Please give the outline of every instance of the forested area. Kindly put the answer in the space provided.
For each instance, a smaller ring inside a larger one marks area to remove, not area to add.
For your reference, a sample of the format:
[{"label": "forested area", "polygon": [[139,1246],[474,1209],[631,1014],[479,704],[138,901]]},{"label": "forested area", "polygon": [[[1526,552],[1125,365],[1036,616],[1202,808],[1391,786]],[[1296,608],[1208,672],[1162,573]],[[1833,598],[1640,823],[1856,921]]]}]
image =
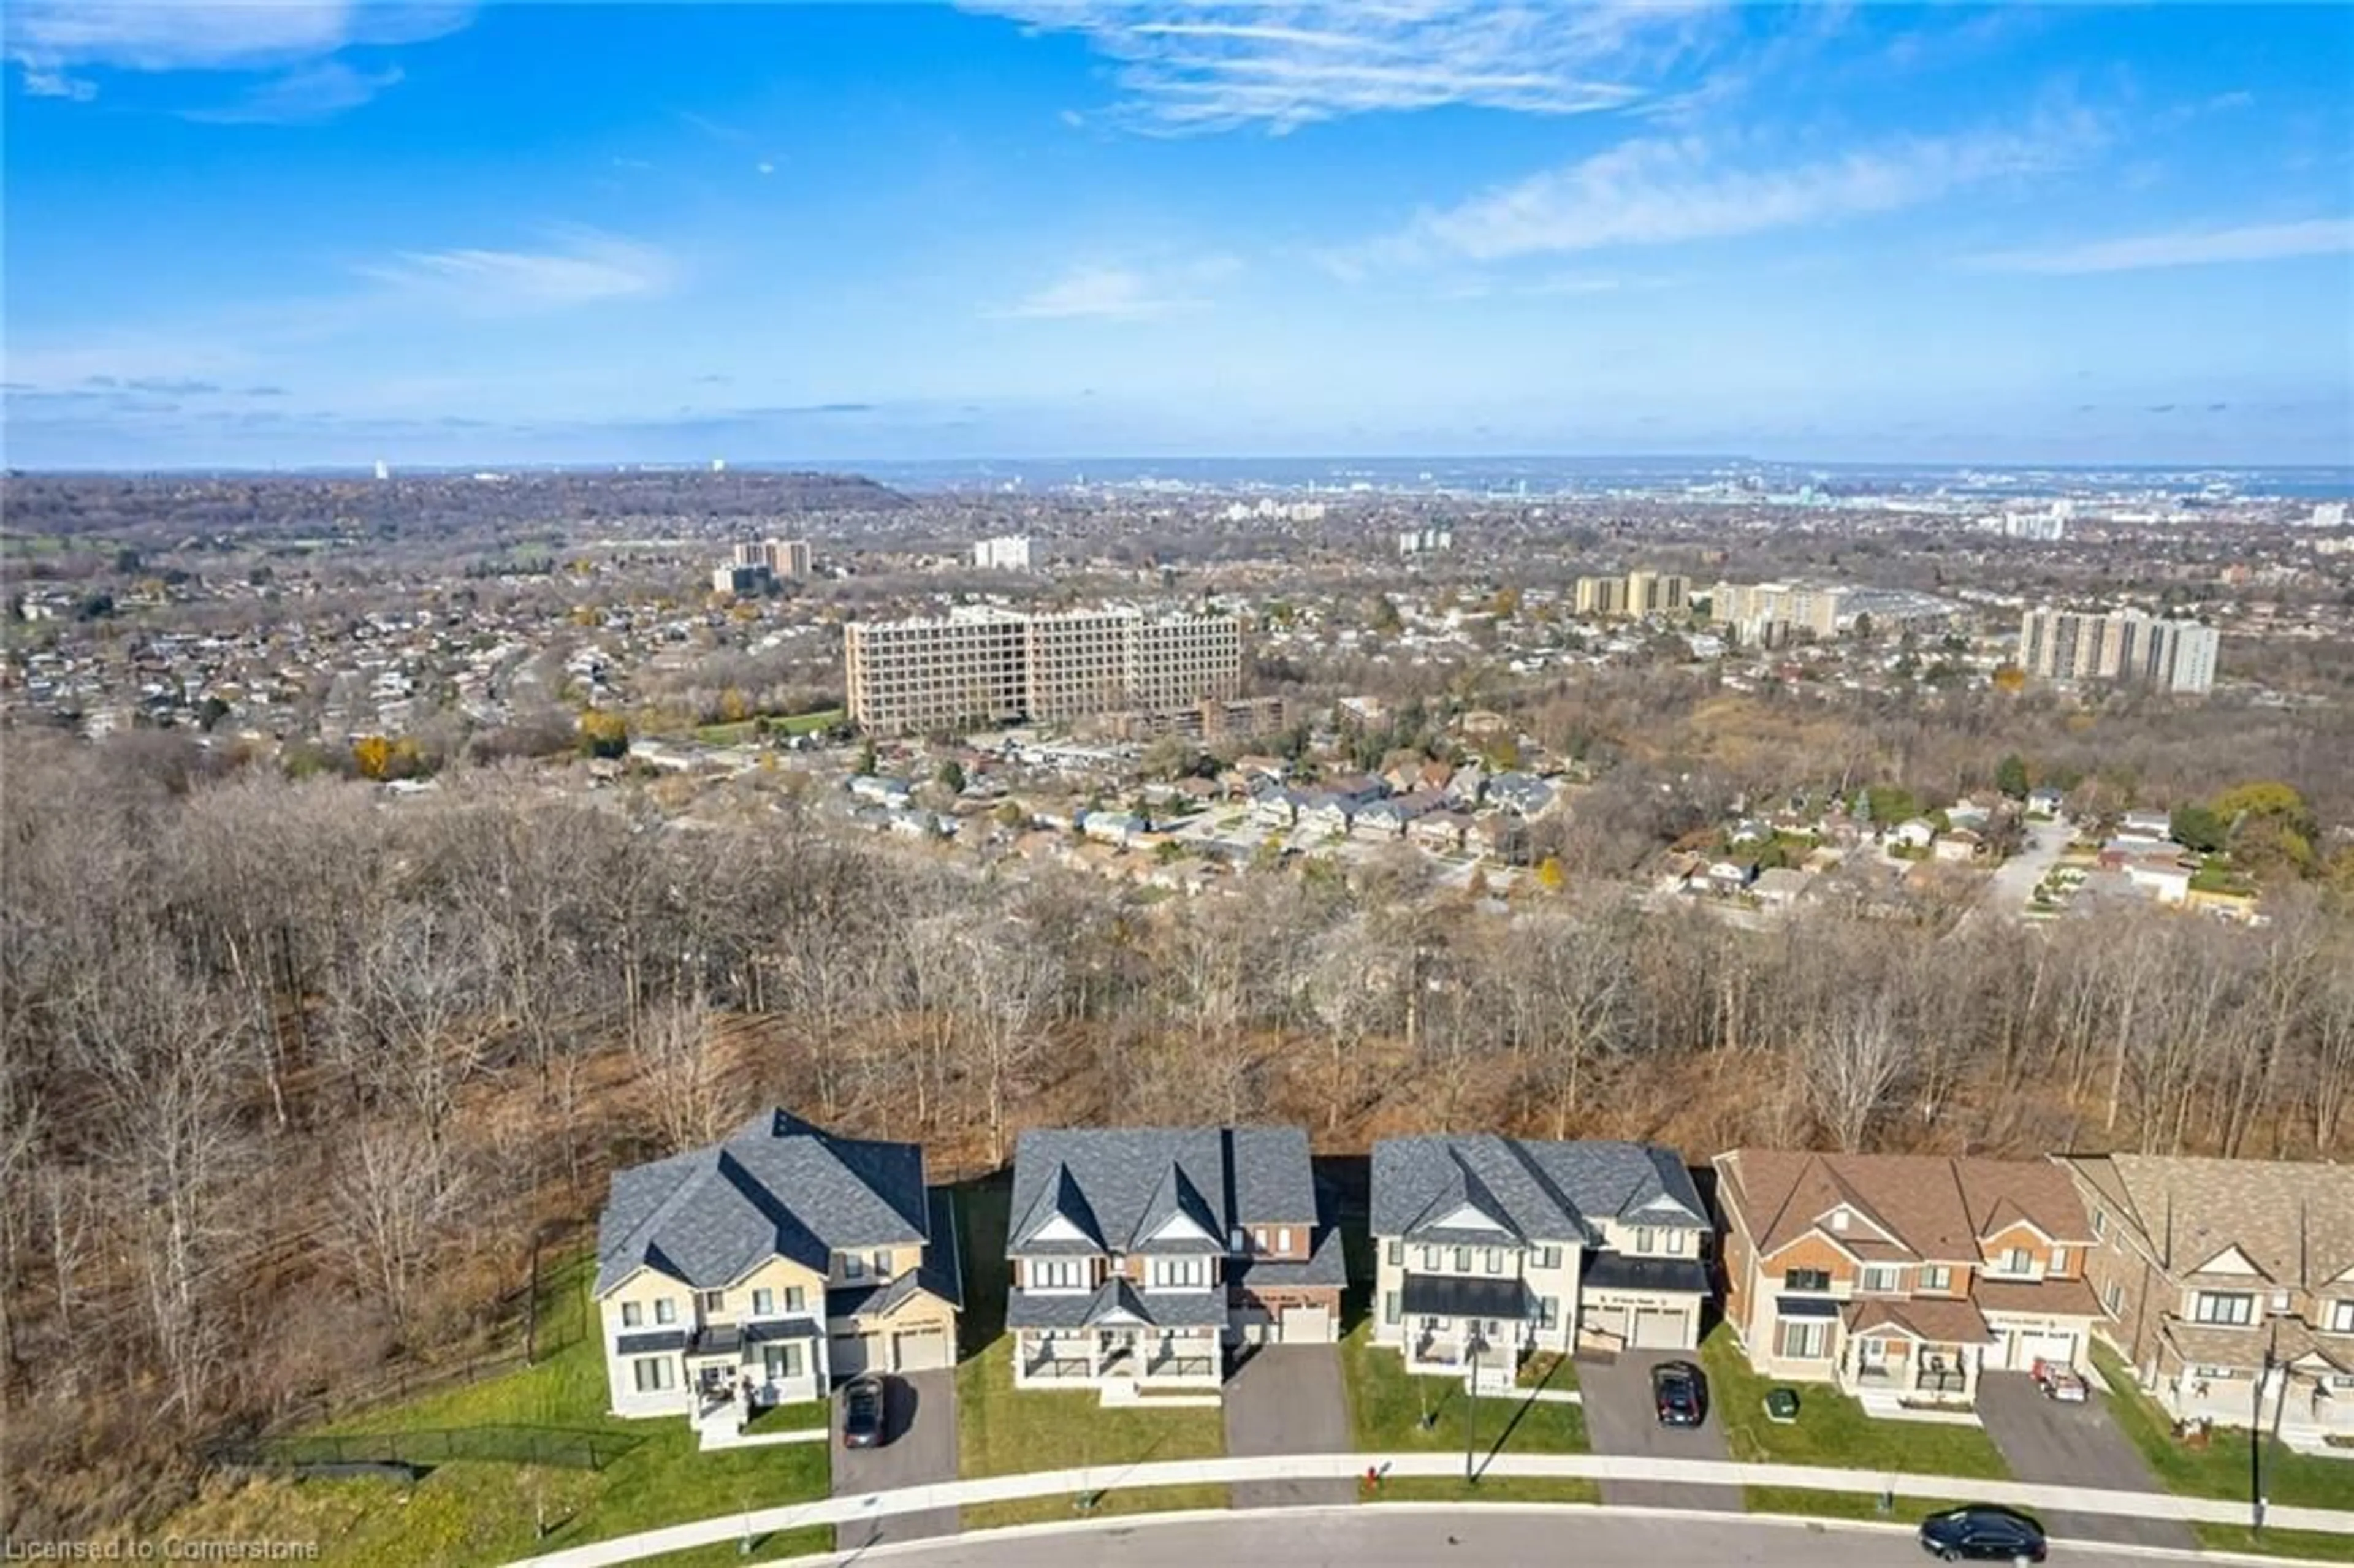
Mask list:
[{"label": "forested area", "polygon": [[991,873],[875,844],[844,845],[782,803],[742,826],[670,822],[619,796],[565,795],[525,769],[473,770],[405,801],[345,780],[158,766],[156,750],[12,734],[1,760],[0,1417],[8,1531],[44,1535],[124,1521],[186,1482],[195,1441],[461,1346],[526,1276],[533,1246],[584,1236],[611,1165],[703,1141],[768,1100],[854,1130],[927,1139],[942,1177],[991,1168],[1025,1125],[1296,1119],[1328,1150],[1437,1127],[1660,1138],[1697,1158],[1737,1141],[2005,1152],[2109,1147],[2306,1156],[2342,1153],[2354,1089],[2354,950],[2342,917],[2285,888],[2258,931],[2150,912],[2028,929],[1935,906],[1831,906],[1765,933],[1639,907],[1599,877],[1517,895],[1509,916],[1432,892],[1402,860],[1357,877],[1254,872],[1223,895],[1150,903],[1092,878]]}]

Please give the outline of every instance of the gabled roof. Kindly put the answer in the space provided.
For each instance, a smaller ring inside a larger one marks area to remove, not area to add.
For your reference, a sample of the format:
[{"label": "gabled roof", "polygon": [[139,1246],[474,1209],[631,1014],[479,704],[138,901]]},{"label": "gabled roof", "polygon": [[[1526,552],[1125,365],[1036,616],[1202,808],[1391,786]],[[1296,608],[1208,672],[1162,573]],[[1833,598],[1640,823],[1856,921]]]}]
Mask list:
[{"label": "gabled roof", "polygon": [[2113,1215],[2138,1232],[2144,1247],[2161,1267],[2177,1276],[2194,1270],[2234,1247],[2267,1279],[2285,1287],[2311,1287],[2330,1283],[2354,1266],[2354,1168],[2336,1164],[2126,1154],[2062,1158],[2058,1161],[2094,1192]]},{"label": "gabled roof", "polygon": [[[1016,1145],[1011,1211],[1018,1219],[1009,1231],[1008,1254],[1069,1252],[1224,1253],[1232,1229],[1267,1223],[1314,1226],[1318,1214],[1307,1137],[1299,1128],[1050,1129],[1024,1133]],[[1047,1231],[1057,1213],[1069,1221],[1084,1239],[1057,1241]],[[1181,1215],[1200,1236],[1171,1223]]]},{"label": "gabled roof", "polygon": [[[1972,1265],[1980,1260],[1980,1244],[2023,1221],[2061,1245],[2089,1245],[2093,1240],[2081,1201],[2055,1166],[2046,1161],[1941,1157],[1829,1154],[1750,1149],[1719,1156],[1720,1203],[1747,1229],[1763,1257],[1810,1234],[1819,1234],[1861,1257]],[[1893,1245],[1872,1245],[1873,1238],[1835,1234],[1820,1222],[1844,1205],[1892,1238]]]},{"label": "gabled roof", "polygon": [[695,1288],[724,1287],[770,1257],[781,1255],[822,1272],[832,1251],[927,1243],[930,1238],[922,1153],[918,1145],[837,1138],[779,1108],[752,1118],[720,1143],[616,1172],[599,1225],[597,1292],[602,1295],[642,1266],[653,1268]]},{"label": "gabled roof", "polygon": [[1599,1242],[1598,1221],[1701,1228],[1708,1224],[1696,1190],[1677,1155],[1655,1146],[1620,1141],[1533,1141],[1478,1134],[1387,1139],[1375,1144],[1372,1164],[1372,1228],[1374,1234],[1443,1241],[1479,1239],[1449,1224],[1465,1209],[1485,1215],[1523,1241],[1585,1245]]}]

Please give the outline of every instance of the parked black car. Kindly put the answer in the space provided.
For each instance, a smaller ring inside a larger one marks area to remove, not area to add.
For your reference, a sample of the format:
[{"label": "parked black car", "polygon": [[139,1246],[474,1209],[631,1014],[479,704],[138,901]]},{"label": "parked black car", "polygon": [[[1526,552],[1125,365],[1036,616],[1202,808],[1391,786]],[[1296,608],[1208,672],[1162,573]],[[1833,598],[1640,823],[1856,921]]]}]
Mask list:
[{"label": "parked black car", "polygon": [[1661,1426],[1696,1427],[1703,1424],[1707,1404],[1706,1383],[1701,1369],[1690,1362],[1678,1361],[1660,1363],[1654,1367],[1651,1376],[1657,1418]]},{"label": "parked black car", "polygon": [[2009,1562],[2019,1564],[2044,1563],[2048,1545],[2042,1529],[2033,1519],[2008,1509],[1990,1505],[1971,1505],[1928,1516],[1919,1527],[1919,1540],[1924,1550],[1946,1562],[1978,1561]]},{"label": "parked black car", "polygon": [[885,1438],[885,1390],[883,1379],[873,1373],[854,1378],[843,1389],[842,1438],[844,1448],[869,1448],[881,1446]]}]

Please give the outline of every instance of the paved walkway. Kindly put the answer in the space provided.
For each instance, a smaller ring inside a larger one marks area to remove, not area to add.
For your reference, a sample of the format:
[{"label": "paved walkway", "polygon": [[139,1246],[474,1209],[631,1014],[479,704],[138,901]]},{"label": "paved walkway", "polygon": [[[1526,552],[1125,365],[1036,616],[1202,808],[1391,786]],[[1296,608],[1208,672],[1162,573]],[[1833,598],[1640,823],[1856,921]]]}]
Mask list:
[{"label": "paved walkway", "polygon": [[[988,1501],[1157,1486],[1339,1478],[1362,1475],[1369,1467],[1394,1476],[1457,1476],[1462,1460],[1453,1453],[1309,1455],[1153,1462],[978,1478],[808,1501],[716,1517],[575,1547],[527,1560],[532,1568],[604,1568],[665,1552],[679,1552],[791,1529],[847,1522]],[[1591,1455],[1507,1454],[1492,1457],[1482,1476],[1674,1482],[1700,1486],[1767,1486],[1872,1495],[1890,1489],[1914,1495],[1963,1497],[2034,1510],[2244,1524],[2245,1505],[2207,1499],[2027,1483],[1784,1465]],[[2267,1511],[2268,1528],[2354,1536],[2354,1512],[2276,1506]]]}]

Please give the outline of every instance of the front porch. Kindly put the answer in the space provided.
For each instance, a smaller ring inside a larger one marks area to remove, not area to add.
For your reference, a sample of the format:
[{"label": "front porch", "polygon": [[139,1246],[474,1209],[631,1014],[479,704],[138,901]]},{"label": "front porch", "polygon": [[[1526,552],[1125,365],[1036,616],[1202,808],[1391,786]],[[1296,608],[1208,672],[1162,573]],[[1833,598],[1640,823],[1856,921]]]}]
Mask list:
[{"label": "front porch", "polygon": [[1532,1342],[1535,1323],[1534,1302],[1524,1284],[1519,1280],[1406,1274],[1402,1283],[1399,1340],[1407,1372],[1420,1375],[1469,1376],[1475,1371],[1484,1378],[1493,1370],[1509,1382]]},{"label": "front porch", "polygon": [[1014,1340],[1014,1383],[1017,1387],[1101,1387],[1117,1385],[1142,1390],[1216,1389],[1223,1382],[1225,1368],[1221,1334],[1217,1329],[1096,1328],[1092,1329],[1020,1330]]},{"label": "front porch", "polygon": [[822,1400],[828,1391],[826,1340],[812,1319],[797,1319],[708,1325],[693,1333],[683,1351],[689,1423],[707,1447],[731,1442],[756,1415],[775,1406]]},{"label": "front porch", "polygon": [[1860,1335],[1849,1340],[1838,1364],[1837,1386],[1860,1397],[1870,1395],[1892,1396],[1899,1400],[1968,1404],[1974,1402],[1983,1348],[1972,1345],[1916,1340],[1897,1333]]}]

